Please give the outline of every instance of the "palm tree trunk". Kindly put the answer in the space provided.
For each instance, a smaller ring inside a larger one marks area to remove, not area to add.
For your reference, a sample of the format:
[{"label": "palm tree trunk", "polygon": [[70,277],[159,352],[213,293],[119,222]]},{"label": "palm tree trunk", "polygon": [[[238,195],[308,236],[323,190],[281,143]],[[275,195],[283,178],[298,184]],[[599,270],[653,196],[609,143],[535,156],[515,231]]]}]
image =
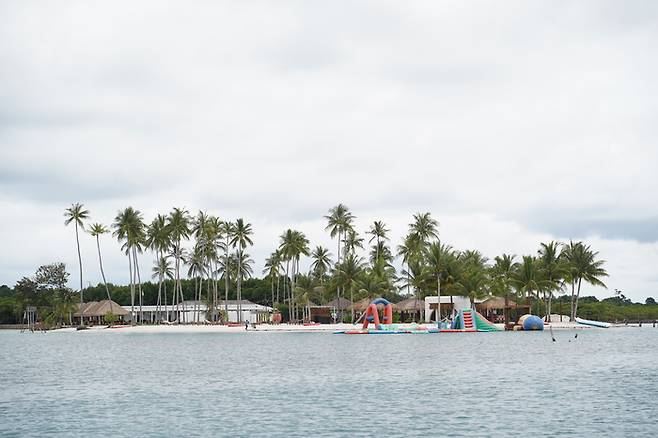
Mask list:
[{"label": "palm tree trunk", "polygon": [[135,266],[135,270],[137,278],[138,285],[139,301],[139,312],[140,316],[139,319],[140,325],[142,324],[143,320],[142,299],[142,295],[141,280],[139,268],[138,259],[135,246],[134,248],[133,246],[133,253]]},{"label": "palm tree trunk", "polygon": [[575,321],[576,316],[577,318],[577,314],[579,299],[580,290],[581,290],[582,277],[578,279],[578,283],[577,292],[575,299],[575,303],[573,313],[573,320]]},{"label": "palm tree trunk", "polygon": [[[352,324],[354,324],[355,316],[354,310],[354,306],[352,304],[351,309],[351,320]],[[354,303],[353,296],[353,282],[351,282],[350,285],[350,292],[351,296],[350,300]]]},{"label": "palm tree trunk", "polygon": [[508,291],[506,288],[504,299],[505,297],[505,302],[504,304],[505,306],[504,311],[505,329],[506,331],[508,326],[509,320],[509,296]]},{"label": "palm tree trunk", "polygon": [[575,303],[575,280],[571,280],[572,290],[571,298],[570,315],[570,321],[573,322],[575,321],[575,313],[574,309]]},{"label": "palm tree trunk", "polygon": [[441,288],[440,275],[437,275],[437,306],[436,315],[437,325],[440,330],[441,327]]},{"label": "palm tree trunk", "polygon": [[99,241],[99,235],[96,235],[98,253],[100,270],[101,272],[104,285],[106,292],[107,297],[110,302],[110,312],[113,313],[113,307],[111,298],[109,290],[104,272],[101,253]]},{"label": "palm tree trunk", "polygon": [[[289,288],[289,260],[286,260],[286,274],[284,278],[284,302],[286,299],[286,293],[288,288],[288,313],[289,322],[291,322],[292,318],[291,306],[291,302]],[[287,286],[288,283],[288,287]]]},{"label": "palm tree trunk", "polygon": [[131,305],[131,325],[135,325],[134,299],[134,295],[135,289],[134,291],[133,272],[133,264],[130,252],[130,249],[128,249],[129,270],[130,280]]},{"label": "palm tree trunk", "polygon": [[81,257],[78,228],[78,223],[76,219],[75,224],[76,239],[77,247],[77,251],[79,260],[80,284],[80,320],[81,318],[80,326],[84,327],[83,310],[83,271]]},{"label": "palm tree trunk", "polygon": [[237,285],[237,300],[238,298],[237,305],[238,313],[240,322],[242,322],[242,317],[243,317],[242,313],[241,298],[241,289],[242,267],[242,251],[241,248],[238,252],[238,262]]}]

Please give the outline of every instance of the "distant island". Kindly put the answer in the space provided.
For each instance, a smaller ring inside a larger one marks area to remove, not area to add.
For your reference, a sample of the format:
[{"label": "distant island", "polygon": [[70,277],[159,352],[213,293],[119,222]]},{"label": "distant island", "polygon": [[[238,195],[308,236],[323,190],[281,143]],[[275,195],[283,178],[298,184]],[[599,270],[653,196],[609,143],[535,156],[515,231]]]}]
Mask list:
[{"label": "distant island", "polygon": [[[617,290],[611,298],[580,297],[584,285],[603,286],[608,274],[598,252],[582,241],[539,243],[536,254],[526,255],[499,254],[490,259],[475,249],[456,249],[439,238],[439,222],[429,213],[414,214],[405,237],[396,244],[388,239],[389,230],[383,221],[375,220],[367,230],[355,230],[353,212],[341,203],[327,211],[325,231],[337,242],[335,254],[323,246],[313,246],[302,232],[291,229],[283,230],[279,242],[272,242],[272,254],[265,260],[261,279],[254,276],[253,261],[247,252],[254,234],[251,224],[241,218],[229,222],[199,210],[195,216],[180,207],[145,222],[142,212],[131,207],[119,211],[111,224],[90,223],[90,212],[77,202],[65,210],[65,224],[74,226],[80,288],[76,291],[68,287],[69,273],[62,262],[39,267],[34,276],[21,278],[13,287],[0,286],[0,324],[19,324],[28,307],[35,308],[39,321],[49,327],[73,324],[73,316],[84,302],[107,300],[130,308],[132,323],[146,323],[140,315],[140,307],[151,306],[164,309],[190,300],[203,304],[206,314],[204,320],[213,323],[228,323],[229,301],[235,299],[238,312],[244,300],[273,308],[283,322],[310,322],[308,307],[344,300],[354,303],[380,296],[394,303],[411,298],[418,302],[431,295],[467,297],[473,304],[490,297],[500,297],[506,302],[524,303],[533,314],[549,315],[555,312],[605,321],[658,320],[658,306],[652,297],[644,303],[633,303]],[[129,285],[117,285],[105,278],[101,248],[110,242],[103,236],[110,235],[126,256]],[[355,306],[337,306],[332,322],[354,322],[358,315]],[[102,280],[97,286],[83,288],[93,261]],[[96,244],[97,254],[80,254],[80,238],[93,238]],[[418,305],[404,313],[403,318],[424,320],[424,306]],[[153,266],[140,266],[138,255],[147,252],[153,255]],[[304,258],[311,262],[309,270],[302,273],[299,262]],[[506,304],[500,317],[507,323],[512,317]],[[169,322],[162,312],[155,323]],[[403,268],[398,271],[393,263],[397,256]],[[115,321],[109,311],[107,324]]]}]

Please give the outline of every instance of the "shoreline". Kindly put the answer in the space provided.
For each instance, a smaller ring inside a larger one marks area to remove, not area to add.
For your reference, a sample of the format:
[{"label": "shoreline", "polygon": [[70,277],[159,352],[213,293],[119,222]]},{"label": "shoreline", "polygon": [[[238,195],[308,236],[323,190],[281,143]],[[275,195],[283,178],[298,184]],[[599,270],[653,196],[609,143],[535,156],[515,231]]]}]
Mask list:
[{"label": "shoreline", "polygon": [[[337,324],[321,324],[308,326],[288,324],[260,324],[254,328],[250,326],[246,331],[243,326],[209,325],[155,325],[117,326],[113,327],[101,326],[93,326],[78,332],[85,333],[105,332],[112,333],[209,333],[233,333],[231,334],[260,332],[269,333],[331,333],[343,330],[352,330],[361,328],[361,324],[341,323]],[[586,326],[575,323],[565,322],[551,323],[552,330],[587,330],[596,329],[596,327]],[[422,324],[402,323],[396,325],[400,328],[407,329],[419,325],[431,327],[435,324]],[[77,332],[76,327],[67,327],[48,331],[54,333]],[[610,328],[631,327],[631,326],[617,325]],[[503,333],[502,324],[497,324],[499,327]],[[549,331],[548,327],[543,331]]]}]

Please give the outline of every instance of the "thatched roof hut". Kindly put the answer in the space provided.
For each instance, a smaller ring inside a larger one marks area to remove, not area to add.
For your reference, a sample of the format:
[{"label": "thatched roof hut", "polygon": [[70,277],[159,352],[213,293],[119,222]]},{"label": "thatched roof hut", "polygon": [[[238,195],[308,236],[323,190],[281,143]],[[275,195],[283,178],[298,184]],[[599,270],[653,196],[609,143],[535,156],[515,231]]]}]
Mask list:
[{"label": "thatched roof hut", "polygon": [[353,311],[361,312],[365,311],[371,302],[372,301],[371,299],[366,297],[356,302],[355,302],[350,306],[350,310],[355,310]]},{"label": "thatched roof hut", "polygon": [[[127,316],[130,312],[125,309],[114,301],[107,300],[103,300],[98,302],[91,302],[83,303],[82,312],[84,317],[102,317],[109,312],[111,312],[115,315],[120,316]],[[75,317],[80,317],[80,306],[78,303],[78,311],[72,314]]]},{"label": "thatched roof hut", "polygon": [[[484,310],[505,309],[505,301],[504,297],[492,297],[488,299],[477,305],[478,309]],[[516,302],[508,299],[507,304],[507,309],[515,309],[517,306]]]},{"label": "thatched roof hut", "polygon": [[345,298],[341,297],[341,298],[337,300],[335,299],[325,304],[329,307],[334,307],[338,309],[339,310],[348,310],[353,303],[349,300]]},{"label": "thatched roof hut", "polygon": [[413,297],[404,300],[396,304],[394,310],[402,312],[417,312],[421,310],[424,306],[424,302]]}]

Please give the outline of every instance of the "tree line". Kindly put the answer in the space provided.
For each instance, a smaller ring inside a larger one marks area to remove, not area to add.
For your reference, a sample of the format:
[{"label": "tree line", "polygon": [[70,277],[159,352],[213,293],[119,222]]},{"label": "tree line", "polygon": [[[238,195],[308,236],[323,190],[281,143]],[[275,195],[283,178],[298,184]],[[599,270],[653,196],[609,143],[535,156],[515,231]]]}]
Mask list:
[{"label": "tree line", "polygon": [[[83,288],[83,260],[80,248],[80,232],[87,232],[95,241],[104,297],[111,299],[120,295],[120,302],[128,298],[133,315],[145,304],[177,309],[187,300],[206,303],[213,321],[221,316],[220,300],[237,299],[239,307],[245,285],[258,283],[261,294],[265,283],[269,286],[269,296],[249,295],[280,310],[288,320],[299,320],[308,317],[308,303],[323,304],[333,299],[347,298],[353,302],[361,298],[381,296],[397,301],[406,296],[422,300],[428,295],[459,295],[468,297],[472,303],[488,296],[501,296],[508,300],[523,301],[550,316],[555,297],[566,295],[569,300],[569,315],[572,321],[579,312],[580,294],[584,285],[607,287],[603,281],[608,275],[598,253],[583,241],[541,243],[535,254],[521,256],[501,254],[489,259],[475,249],[458,250],[439,239],[439,222],[429,213],[416,213],[409,224],[407,233],[398,245],[392,246],[387,226],[382,220],[373,221],[366,230],[356,230],[354,215],[346,205],[338,204],[325,215],[326,231],[336,244],[335,257],[329,249],[319,245],[312,246],[303,232],[292,229],[284,230],[269,256],[265,260],[262,280],[253,278],[254,262],[246,250],[253,245],[253,227],[242,218],[228,221],[201,211],[194,215],[182,208],[174,208],[167,214],[159,214],[148,223],[140,211],[130,207],[120,210],[110,224],[90,223],[90,213],[78,202],[65,210],[65,225],[74,224],[79,273],[80,299],[91,298],[92,290]],[[126,287],[114,286],[106,280],[103,267],[101,238],[111,234],[127,258],[129,281]],[[138,256],[146,252],[153,255],[153,264],[144,277]],[[71,305],[71,294],[56,294]],[[310,268],[302,273],[301,259],[309,262]],[[393,263],[397,257],[403,267],[398,271]],[[353,310],[347,318],[352,322],[355,318]],[[92,296],[99,299],[96,287]]]}]

